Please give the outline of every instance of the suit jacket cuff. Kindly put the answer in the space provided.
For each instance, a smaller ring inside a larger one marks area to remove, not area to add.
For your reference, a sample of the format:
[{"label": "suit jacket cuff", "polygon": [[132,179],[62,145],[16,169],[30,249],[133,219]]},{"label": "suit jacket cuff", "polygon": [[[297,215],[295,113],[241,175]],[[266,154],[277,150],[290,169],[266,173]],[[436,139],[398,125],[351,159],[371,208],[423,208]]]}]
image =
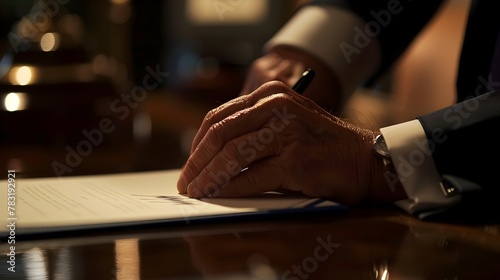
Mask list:
[{"label": "suit jacket cuff", "polygon": [[406,192],[408,199],[396,202],[397,205],[409,213],[415,215],[419,215],[424,212],[437,211],[441,209],[445,209],[460,202],[460,195],[450,197],[446,197],[440,185],[441,178],[436,169],[425,133],[421,124],[417,119],[407,122],[387,127],[381,129],[391,155],[391,158],[399,178]]},{"label": "suit jacket cuff", "polygon": [[347,99],[357,86],[369,79],[378,68],[381,60],[380,49],[377,38],[366,35],[366,23],[357,15],[347,10],[330,6],[316,5],[307,5],[300,9],[265,45],[265,52],[279,45],[291,46],[305,51],[315,56],[328,65],[338,78],[341,84],[343,101]]}]

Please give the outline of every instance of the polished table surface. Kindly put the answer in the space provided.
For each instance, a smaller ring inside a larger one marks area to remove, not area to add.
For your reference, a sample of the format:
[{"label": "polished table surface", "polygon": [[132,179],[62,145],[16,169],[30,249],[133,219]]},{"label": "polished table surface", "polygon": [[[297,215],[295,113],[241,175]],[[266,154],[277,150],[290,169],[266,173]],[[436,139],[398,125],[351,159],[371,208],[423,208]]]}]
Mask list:
[{"label": "polished table surface", "polygon": [[465,225],[418,221],[395,208],[358,208],[342,213],[333,213],[235,221],[175,225],[82,232],[69,235],[54,235],[41,238],[16,238],[16,272],[7,271],[7,243],[1,243],[0,268],[0,279],[333,279],[436,279],[445,280],[480,279],[500,279],[500,225]]}]

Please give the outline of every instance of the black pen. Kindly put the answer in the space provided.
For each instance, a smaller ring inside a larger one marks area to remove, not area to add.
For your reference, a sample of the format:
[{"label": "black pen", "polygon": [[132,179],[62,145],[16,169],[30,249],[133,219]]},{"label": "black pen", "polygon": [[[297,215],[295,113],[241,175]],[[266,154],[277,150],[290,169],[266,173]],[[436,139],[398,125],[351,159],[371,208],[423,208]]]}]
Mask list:
[{"label": "black pen", "polygon": [[315,71],[310,68],[305,71],[304,71],[302,75],[292,88],[293,90],[299,94],[302,94],[309,85],[313,79],[315,75]]}]

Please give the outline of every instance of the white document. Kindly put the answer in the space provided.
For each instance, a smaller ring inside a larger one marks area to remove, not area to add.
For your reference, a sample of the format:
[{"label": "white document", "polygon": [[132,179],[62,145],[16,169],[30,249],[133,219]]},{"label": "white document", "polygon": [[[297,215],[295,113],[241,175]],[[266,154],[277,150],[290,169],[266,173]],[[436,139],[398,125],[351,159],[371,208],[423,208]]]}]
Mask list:
[{"label": "white document", "polygon": [[279,193],[268,193],[252,198],[228,198],[194,199],[177,193],[176,184],[181,170],[172,170],[88,176],[16,179],[14,189],[12,184],[8,187],[7,180],[0,181],[1,206],[0,217],[7,225],[0,227],[0,236],[8,236],[15,227],[15,234],[46,233],[71,230],[146,224],[162,222],[183,222],[187,224],[193,220],[227,217],[238,215],[246,215],[318,210],[343,210],[344,206],[324,199],[301,197],[288,197]]}]

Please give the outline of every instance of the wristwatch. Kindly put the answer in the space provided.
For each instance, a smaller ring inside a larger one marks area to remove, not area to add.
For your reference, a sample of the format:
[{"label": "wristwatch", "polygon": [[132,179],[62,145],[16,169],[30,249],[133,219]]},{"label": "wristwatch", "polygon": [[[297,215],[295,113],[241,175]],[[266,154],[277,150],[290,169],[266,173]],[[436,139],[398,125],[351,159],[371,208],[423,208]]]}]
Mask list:
[{"label": "wristwatch", "polygon": [[373,148],[376,153],[380,156],[382,157],[384,166],[386,172],[389,172],[391,162],[391,157],[384,138],[382,134],[379,134],[374,140],[373,144]]}]

